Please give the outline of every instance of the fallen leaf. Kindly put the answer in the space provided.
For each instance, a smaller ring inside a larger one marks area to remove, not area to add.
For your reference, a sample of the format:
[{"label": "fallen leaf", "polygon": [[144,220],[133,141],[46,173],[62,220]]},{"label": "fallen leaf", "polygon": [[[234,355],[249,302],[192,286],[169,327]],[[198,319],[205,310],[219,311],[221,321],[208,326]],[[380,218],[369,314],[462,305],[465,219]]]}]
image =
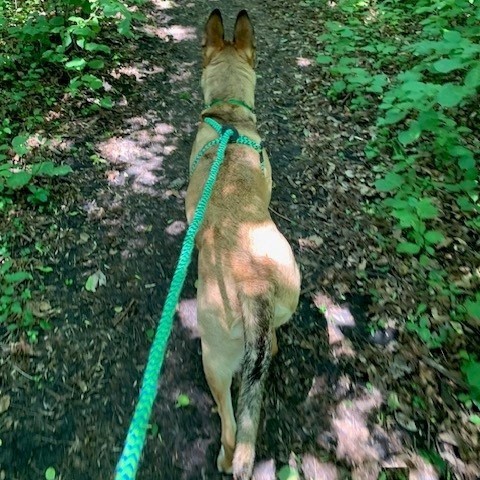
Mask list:
[{"label": "fallen leaf", "polygon": [[9,409],[11,402],[11,398],[9,395],[5,395],[1,397],[0,398],[0,414],[4,413],[5,412]]},{"label": "fallen leaf", "polygon": [[106,285],[106,276],[100,271],[98,271],[93,274],[89,276],[86,282],[85,287],[86,290],[94,293],[99,286],[103,286]]}]

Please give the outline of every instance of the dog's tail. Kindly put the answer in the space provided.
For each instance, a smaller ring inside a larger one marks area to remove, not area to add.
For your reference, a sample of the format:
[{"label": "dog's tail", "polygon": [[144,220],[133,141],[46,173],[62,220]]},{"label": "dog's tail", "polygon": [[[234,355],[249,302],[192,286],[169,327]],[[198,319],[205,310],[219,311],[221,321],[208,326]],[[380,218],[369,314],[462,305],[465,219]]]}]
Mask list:
[{"label": "dog's tail", "polygon": [[236,444],[233,461],[233,474],[234,480],[249,480],[252,474],[255,456],[255,446],[266,377],[272,355],[273,327],[274,304],[273,300],[274,296],[272,292],[268,292],[259,296],[249,297],[242,295],[240,299],[244,323],[245,347],[244,359],[237,414],[237,427]]}]

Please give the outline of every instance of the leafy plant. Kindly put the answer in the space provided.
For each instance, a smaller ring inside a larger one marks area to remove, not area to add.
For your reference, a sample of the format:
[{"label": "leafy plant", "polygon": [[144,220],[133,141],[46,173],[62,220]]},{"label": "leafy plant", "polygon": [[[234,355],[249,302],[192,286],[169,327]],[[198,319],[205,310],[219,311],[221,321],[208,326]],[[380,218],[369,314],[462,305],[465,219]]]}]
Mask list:
[{"label": "leafy plant", "polygon": [[[390,238],[390,243],[401,256],[418,258],[419,275],[425,279],[425,288],[431,290],[435,298],[447,298],[451,305],[450,322],[436,322],[428,312],[428,306],[423,304],[409,317],[407,328],[418,335],[431,348],[437,348],[445,343],[453,332],[462,332],[461,323],[467,316],[478,315],[477,301],[462,299],[466,292],[449,281],[447,273],[431,267],[438,251],[448,244],[449,225],[444,223],[443,217],[452,213],[474,232],[480,231],[480,217],[478,167],[475,155],[480,149],[478,139],[473,133],[467,112],[475,112],[480,83],[480,50],[478,24],[480,17],[480,4],[466,0],[438,2],[426,1],[394,3],[387,0],[375,3],[376,16],[372,17],[370,2],[343,0],[338,6],[341,13],[333,20],[326,19],[324,34],[318,38],[323,47],[316,60],[331,75],[330,96],[347,99],[352,110],[368,107],[377,113],[375,138],[367,146],[365,154],[372,163],[387,157],[391,159],[391,165],[377,164],[374,170],[381,173],[374,184],[380,196],[375,214],[389,220],[398,234]],[[411,28],[412,22],[418,22],[419,28]]]},{"label": "leafy plant", "polygon": [[[71,173],[71,167],[44,160],[42,156],[50,140],[45,125],[50,122],[55,124],[56,120],[47,119],[47,113],[58,113],[58,107],[70,99],[88,105],[90,109],[111,108],[114,100],[104,90],[104,71],[116,58],[110,42],[111,37],[133,37],[132,22],[143,18],[132,6],[141,4],[141,0],[92,0],[88,1],[66,0],[27,0],[20,2],[5,1],[0,4],[0,81],[3,87],[0,101],[0,211],[12,220],[11,225],[1,237],[0,246],[0,322],[12,331],[19,329],[27,333],[31,341],[35,341],[39,328],[46,329],[51,327],[47,320],[35,320],[27,304],[32,294],[28,283],[33,277],[24,269],[25,258],[34,252],[25,247],[19,257],[14,254],[15,230],[21,228],[21,216],[24,208],[37,208],[40,212],[46,211],[52,194],[50,187],[53,179]],[[41,246],[36,245],[35,254],[44,255]],[[49,272],[38,267],[37,274]]]},{"label": "leafy plant", "polygon": [[468,392],[464,393],[459,396],[460,400],[462,401],[469,407],[473,405],[480,409],[480,363],[475,355],[470,354],[465,351],[461,351],[460,356],[462,359],[462,364],[461,369],[468,387]]},{"label": "leafy plant", "polygon": [[8,324],[7,328],[11,330],[21,327],[28,329],[33,323],[33,316],[31,311],[26,307],[26,303],[31,297],[31,291],[27,288],[22,288],[24,283],[33,278],[29,272],[21,270],[13,270],[13,262],[9,259],[4,259],[0,266],[0,324]]}]

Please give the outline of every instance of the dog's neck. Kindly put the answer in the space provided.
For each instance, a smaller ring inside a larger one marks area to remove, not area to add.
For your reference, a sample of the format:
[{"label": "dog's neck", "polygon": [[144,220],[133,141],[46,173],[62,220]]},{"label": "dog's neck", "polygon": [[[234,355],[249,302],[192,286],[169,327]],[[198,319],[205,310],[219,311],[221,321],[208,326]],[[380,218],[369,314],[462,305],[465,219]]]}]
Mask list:
[{"label": "dog's neck", "polygon": [[216,105],[202,111],[201,116],[202,120],[207,117],[210,117],[222,124],[242,125],[246,128],[256,129],[256,116],[253,112],[242,106],[238,105],[233,105],[224,103],[226,104]]}]

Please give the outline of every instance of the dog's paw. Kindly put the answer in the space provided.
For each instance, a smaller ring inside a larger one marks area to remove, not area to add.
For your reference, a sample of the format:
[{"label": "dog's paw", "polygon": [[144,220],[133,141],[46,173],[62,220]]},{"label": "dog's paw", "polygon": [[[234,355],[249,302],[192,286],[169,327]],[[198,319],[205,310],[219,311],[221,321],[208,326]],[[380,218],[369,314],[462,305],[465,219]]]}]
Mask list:
[{"label": "dog's paw", "polygon": [[255,450],[253,445],[245,443],[240,443],[236,445],[233,462],[233,472],[234,480],[250,480],[252,476],[254,464],[255,454]]},{"label": "dog's paw", "polygon": [[222,444],[217,460],[217,468],[219,472],[228,474],[232,474],[233,472],[232,463],[231,458],[229,461],[226,457],[225,452],[223,445]]}]

